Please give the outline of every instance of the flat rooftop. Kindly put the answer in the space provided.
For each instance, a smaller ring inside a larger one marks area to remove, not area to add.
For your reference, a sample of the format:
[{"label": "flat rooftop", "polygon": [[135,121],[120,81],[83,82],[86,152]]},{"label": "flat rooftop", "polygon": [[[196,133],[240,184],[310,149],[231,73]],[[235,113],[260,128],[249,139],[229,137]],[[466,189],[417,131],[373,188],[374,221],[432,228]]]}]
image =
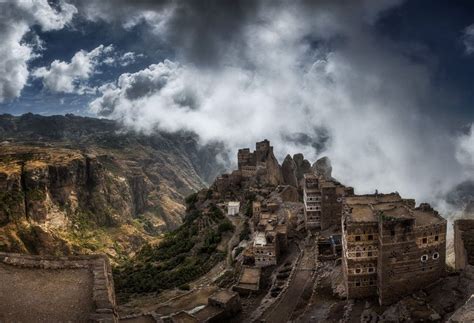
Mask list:
[{"label": "flat rooftop", "polygon": [[49,322],[88,321],[90,313],[94,312],[94,303],[92,299],[92,276],[88,269],[48,270],[40,270],[32,268],[18,268],[0,263],[0,321],[10,322],[17,321],[29,322],[38,321]]},{"label": "flat rooftop", "polygon": [[236,296],[236,293],[228,290],[223,289],[218,291],[209,298],[212,299],[213,299],[219,302],[224,303],[228,302],[231,299]]},{"label": "flat rooftop", "polygon": [[350,221],[353,222],[376,222],[377,218],[374,213],[370,205],[358,204],[351,206],[351,211],[349,217]]},{"label": "flat rooftop", "polygon": [[239,284],[249,284],[253,285],[258,284],[260,279],[261,273],[261,269],[256,267],[244,267],[239,282]]},{"label": "flat rooftop", "polygon": [[361,204],[375,204],[382,203],[397,202],[402,201],[402,200],[401,196],[397,193],[391,193],[387,194],[376,194],[358,195],[346,197],[346,204],[350,205]]},{"label": "flat rooftop", "polygon": [[349,219],[352,222],[374,222],[378,221],[378,214],[381,212],[384,216],[400,219],[415,219],[415,226],[424,226],[438,223],[442,223],[446,220],[440,216],[434,209],[418,207],[419,208],[410,208],[405,202],[405,200],[401,199],[397,193],[393,193],[382,196],[384,197],[375,199],[375,196],[357,196],[345,198],[350,210]]},{"label": "flat rooftop", "polygon": [[105,257],[93,256],[60,257],[36,256],[4,253],[0,253],[0,322],[88,322],[95,318],[111,319],[115,305],[115,301],[112,288],[110,267]]},{"label": "flat rooftop", "polygon": [[436,224],[445,222],[446,220],[439,215],[437,214],[432,211],[425,211],[417,209],[415,209],[414,212],[415,219],[416,223],[416,226],[423,226]]}]

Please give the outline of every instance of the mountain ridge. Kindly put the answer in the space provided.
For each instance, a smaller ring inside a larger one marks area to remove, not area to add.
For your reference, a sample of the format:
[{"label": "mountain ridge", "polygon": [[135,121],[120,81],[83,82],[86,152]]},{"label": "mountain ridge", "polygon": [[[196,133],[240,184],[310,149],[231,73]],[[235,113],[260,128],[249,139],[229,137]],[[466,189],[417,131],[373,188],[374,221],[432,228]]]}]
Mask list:
[{"label": "mountain ridge", "polygon": [[31,114],[18,116],[0,115],[0,186],[2,190],[0,216],[0,250],[44,254],[59,254],[104,252],[113,258],[132,253],[145,241],[152,242],[162,233],[175,228],[181,224],[185,209],[184,197],[206,186],[224,167],[217,162],[215,157],[223,148],[217,144],[201,145],[193,134],[157,132],[149,135],[128,131],[115,121],[69,115],[48,117]]}]

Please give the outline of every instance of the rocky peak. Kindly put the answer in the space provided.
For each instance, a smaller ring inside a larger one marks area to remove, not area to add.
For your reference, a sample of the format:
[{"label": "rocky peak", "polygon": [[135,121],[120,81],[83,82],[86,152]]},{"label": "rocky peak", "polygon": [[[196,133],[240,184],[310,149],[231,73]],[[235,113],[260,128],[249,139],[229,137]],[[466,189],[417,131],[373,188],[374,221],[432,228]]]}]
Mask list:
[{"label": "rocky peak", "polygon": [[316,175],[322,176],[327,179],[332,179],[332,168],[330,159],[328,157],[324,156],[316,161],[313,165],[312,168]]},{"label": "rocky peak", "polygon": [[286,185],[290,185],[296,187],[298,187],[297,173],[297,165],[292,157],[288,154],[283,161],[281,169],[282,169],[282,174],[284,182]]}]

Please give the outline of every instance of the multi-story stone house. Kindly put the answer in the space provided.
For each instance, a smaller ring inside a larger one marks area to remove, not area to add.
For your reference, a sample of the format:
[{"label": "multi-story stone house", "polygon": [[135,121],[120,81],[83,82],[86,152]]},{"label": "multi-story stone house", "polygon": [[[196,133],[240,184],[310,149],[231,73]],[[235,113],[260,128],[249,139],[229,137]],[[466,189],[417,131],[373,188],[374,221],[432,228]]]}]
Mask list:
[{"label": "multi-story stone house", "polygon": [[411,293],[428,285],[443,276],[445,268],[446,232],[446,221],[434,210],[427,203],[415,208],[415,201],[411,199],[402,199],[398,193],[355,196],[346,198],[343,211],[342,224],[342,245],[343,249],[342,260],[347,296],[351,298],[359,298],[377,296],[381,305],[390,304]]},{"label": "multi-story stone house", "polygon": [[330,180],[327,180],[314,174],[304,174],[304,181],[303,196],[305,220],[307,229],[317,229],[325,230],[331,227],[339,228],[345,197],[353,195],[353,188],[349,187],[346,187],[338,182]]}]

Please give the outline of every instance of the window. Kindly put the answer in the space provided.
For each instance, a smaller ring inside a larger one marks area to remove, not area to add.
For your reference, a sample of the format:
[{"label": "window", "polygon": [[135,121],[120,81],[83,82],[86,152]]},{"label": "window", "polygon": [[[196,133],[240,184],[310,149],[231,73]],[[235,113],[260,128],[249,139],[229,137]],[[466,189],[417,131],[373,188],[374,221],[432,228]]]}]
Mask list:
[{"label": "window", "polygon": [[361,287],[361,282],[360,281],[356,281],[355,286],[359,287],[360,285]]},{"label": "window", "polygon": [[361,253],[360,252],[356,252],[355,255],[357,257],[361,257]]},{"label": "window", "polygon": [[371,267],[369,267],[368,270],[369,273],[373,273],[375,270],[375,268]]},{"label": "window", "polygon": [[440,255],[439,254],[438,252],[434,252],[432,256],[432,257],[434,260],[438,259]]},{"label": "window", "polygon": [[373,254],[372,251],[368,251],[367,254],[368,257],[372,257]]},{"label": "window", "polygon": [[358,235],[356,236],[355,237],[355,241],[361,241],[361,237]]},{"label": "window", "polygon": [[422,241],[423,244],[426,244],[427,242],[427,238],[423,238]]},{"label": "window", "polygon": [[358,274],[362,272],[361,268],[356,268],[355,270],[355,274],[356,273]]},{"label": "window", "polygon": [[424,254],[426,255],[422,255],[421,260],[421,262],[426,262],[428,259],[429,258],[428,255]]},{"label": "window", "polygon": [[373,240],[373,235],[368,235],[368,240]]},{"label": "window", "polygon": [[392,229],[391,232],[391,236],[395,236],[395,230]]},{"label": "window", "polygon": [[434,238],[435,241],[439,241],[439,237],[437,234]]}]

